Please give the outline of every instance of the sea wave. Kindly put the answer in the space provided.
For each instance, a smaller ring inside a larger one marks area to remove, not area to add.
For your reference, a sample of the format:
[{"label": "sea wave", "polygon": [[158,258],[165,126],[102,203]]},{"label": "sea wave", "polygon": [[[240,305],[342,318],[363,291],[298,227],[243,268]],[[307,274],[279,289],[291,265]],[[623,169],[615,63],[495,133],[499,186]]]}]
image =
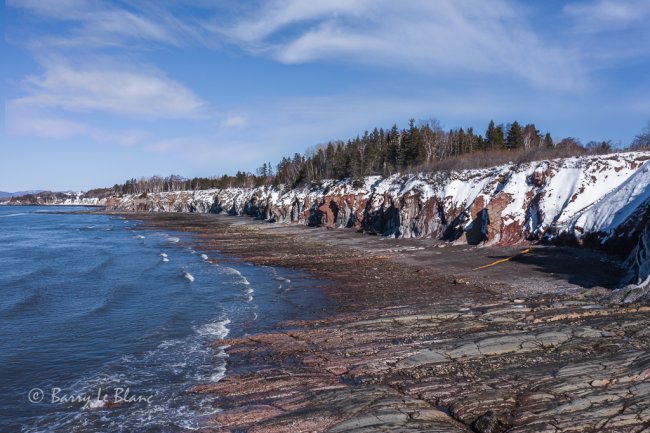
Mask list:
[{"label": "sea wave", "polygon": [[195,333],[202,336],[208,336],[213,337],[218,339],[222,339],[226,337],[230,331],[227,325],[231,323],[229,319],[227,319],[218,321],[205,324],[194,328]]},{"label": "sea wave", "polygon": [[2,313],[3,315],[10,316],[27,313],[27,312],[35,310],[46,298],[46,291],[43,287],[39,287],[25,297],[16,301],[16,302],[3,308]]},{"label": "sea wave", "polygon": [[28,213],[20,212],[22,213],[18,213],[6,214],[0,215],[0,217],[13,217],[25,215],[26,215],[30,214]]},{"label": "sea wave", "polygon": [[108,269],[114,262],[113,256],[108,255],[104,255],[99,262],[84,270],[83,273],[85,275],[93,275],[100,274],[104,271]]},{"label": "sea wave", "polygon": [[[129,387],[132,395],[151,396],[151,403],[132,403],[125,406],[118,412],[101,401],[94,401],[86,408],[52,414],[38,419],[24,431],[32,433],[46,430],[75,431],[80,428],[86,431],[156,431],[197,430],[212,425],[210,416],[221,409],[214,406],[214,399],[210,396],[187,392],[192,386],[221,380],[227,373],[226,355],[224,348],[209,345],[215,339],[221,339],[228,335],[230,320],[226,318],[193,327],[194,333],[185,338],[164,340],[155,347],[141,355],[125,355],[106,366],[105,371],[81,378],[65,390],[70,394],[95,396],[98,389],[110,392],[117,387]],[[165,382],[159,383],[161,377],[167,378]]]},{"label": "sea wave", "polygon": [[225,274],[235,276],[238,283],[242,284],[247,286],[250,285],[250,281],[238,270],[230,267],[225,266],[221,266],[223,267],[220,267],[221,272]]},{"label": "sea wave", "polygon": [[99,303],[92,308],[81,315],[82,318],[92,318],[108,312],[117,306],[126,299],[128,299],[129,294],[132,293],[133,289],[130,285],[122,284],[112,286],[105,296],[99,301]]}]

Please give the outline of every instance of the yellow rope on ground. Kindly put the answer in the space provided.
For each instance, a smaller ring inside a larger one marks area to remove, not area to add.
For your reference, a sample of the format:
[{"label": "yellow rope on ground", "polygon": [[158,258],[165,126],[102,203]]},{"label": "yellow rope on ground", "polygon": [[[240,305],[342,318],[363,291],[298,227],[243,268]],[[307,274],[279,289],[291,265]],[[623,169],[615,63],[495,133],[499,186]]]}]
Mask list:
[{"label": "yellow rope on ground", "polygon": [[498,260],[492,263],[475,268],[474,271],[479,270],[497,265],[498,264],[509,261],[519,256],[524,254],[528,254],[533,252],[533,247],[530,247],[513,256],[503,259]]}]

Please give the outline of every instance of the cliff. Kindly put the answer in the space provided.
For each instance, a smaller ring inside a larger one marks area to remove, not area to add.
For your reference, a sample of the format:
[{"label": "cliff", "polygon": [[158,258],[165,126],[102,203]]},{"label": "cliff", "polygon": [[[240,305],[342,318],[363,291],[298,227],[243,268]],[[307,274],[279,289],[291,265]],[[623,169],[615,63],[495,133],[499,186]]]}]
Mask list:
[{"label": "cliff", "polygon": [[453,242],[488,245],[510,245],[539,240],[569,243],[605,249],[626,257],[636,250],[637,259],[629,258],[631,266],[630,281],[647,276],[648,223],[650,216],[650,152],[631,152],[608,155],[587,156],[519,164],[510,164],[484,169],[364,178],[364,182],[328,181],[291,190],[283,187],[234,188],[198,191],[189,191],[125,196],[108,200],[107,205],[111,210],[135,212],[207,212],[254,217],[274,222],[289,222],[340,228],[347,227],[385,236],[400,237],[430,237]]},{"label": "cliff", "polygon": [[95,196],[80,192],[57,192],[41,191],[43,192],[32,193],[18,196],[8,197],[0,201],[0,205],[13,205],[17,206],[30,205],[59,206],[105,206],[108,198],[104,196]]}]

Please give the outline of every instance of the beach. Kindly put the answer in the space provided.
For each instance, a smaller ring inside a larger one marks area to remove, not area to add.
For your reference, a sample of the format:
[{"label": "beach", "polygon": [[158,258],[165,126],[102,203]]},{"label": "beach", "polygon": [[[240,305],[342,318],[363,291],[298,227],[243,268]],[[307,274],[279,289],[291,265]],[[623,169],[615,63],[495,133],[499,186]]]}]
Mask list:
[{"label": "beach", "polygon": [[141,228],[161,228],[194,233],[198,248],[233,256],[254,264],[296,268],[327,282],[323,288],[336,307],[331,317],[309,321],[299,319],[278,323],[276,331],[215,342],[220,347],[225,346],[229,356],[226,378],[194,388],[193,392],[213,395],[218,406],[224,409],[214,416],[214,431],[282,432],[287,431],[447,431],[451,432],[556,431],[644,431],[650,418],[650,306],[612,303],[610,293],[622,271],[616,259],[595,251],[540,246],[512,248],[478,248],[451,246],[429,239],[387,239],[350,230],[271,224],[246,218],[199,214],[149,214],[127,215],[142,221]]},{"label": "beach", "polygon": [[226,372],[227,355],[221,347],[210,345],[217,339],[274,331],[276,323],[299,317],[315,319],[329,316],[329,302],[318,288],[322,283],[300,271],[253,265],[209,251],[198,252],[193,249],[193,234],[161,230],[139,231],[136,222],[87,208],[17,207],[0,207],[0,333],[3,337],[0,353],[1,400],[0,432],[179,432],[213,425],[212,417],[220,408],[214,396],[187,392],[196,386],[217,382]]}]

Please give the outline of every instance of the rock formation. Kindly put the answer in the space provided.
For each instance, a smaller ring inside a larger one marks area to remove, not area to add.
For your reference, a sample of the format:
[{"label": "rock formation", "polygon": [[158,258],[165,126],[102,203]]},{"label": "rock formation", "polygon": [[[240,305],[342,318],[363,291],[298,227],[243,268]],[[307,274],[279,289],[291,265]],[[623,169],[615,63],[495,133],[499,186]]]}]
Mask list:
[{"label": "rock formation", "polygon": [[637,284],[648,277],[647,233],[650,204],[650,152],[631,152],[608,155],[587,156],[519,164],[508,164],[492,168],[383,177],[367,177],[360,185],[349,180],[329,181],[288,190],[283,187],[235,188],[123,196],[109,201],[108,208],[119,211],[142,212],[206,212],[255,217],[273,222],[290,222],[334,228],[352,228],[383,236],[415,238],[425,237],[476,245],[509,245],[540,240],[566,243],[608,250],[629,259],[630,268],[629,283]]}]

